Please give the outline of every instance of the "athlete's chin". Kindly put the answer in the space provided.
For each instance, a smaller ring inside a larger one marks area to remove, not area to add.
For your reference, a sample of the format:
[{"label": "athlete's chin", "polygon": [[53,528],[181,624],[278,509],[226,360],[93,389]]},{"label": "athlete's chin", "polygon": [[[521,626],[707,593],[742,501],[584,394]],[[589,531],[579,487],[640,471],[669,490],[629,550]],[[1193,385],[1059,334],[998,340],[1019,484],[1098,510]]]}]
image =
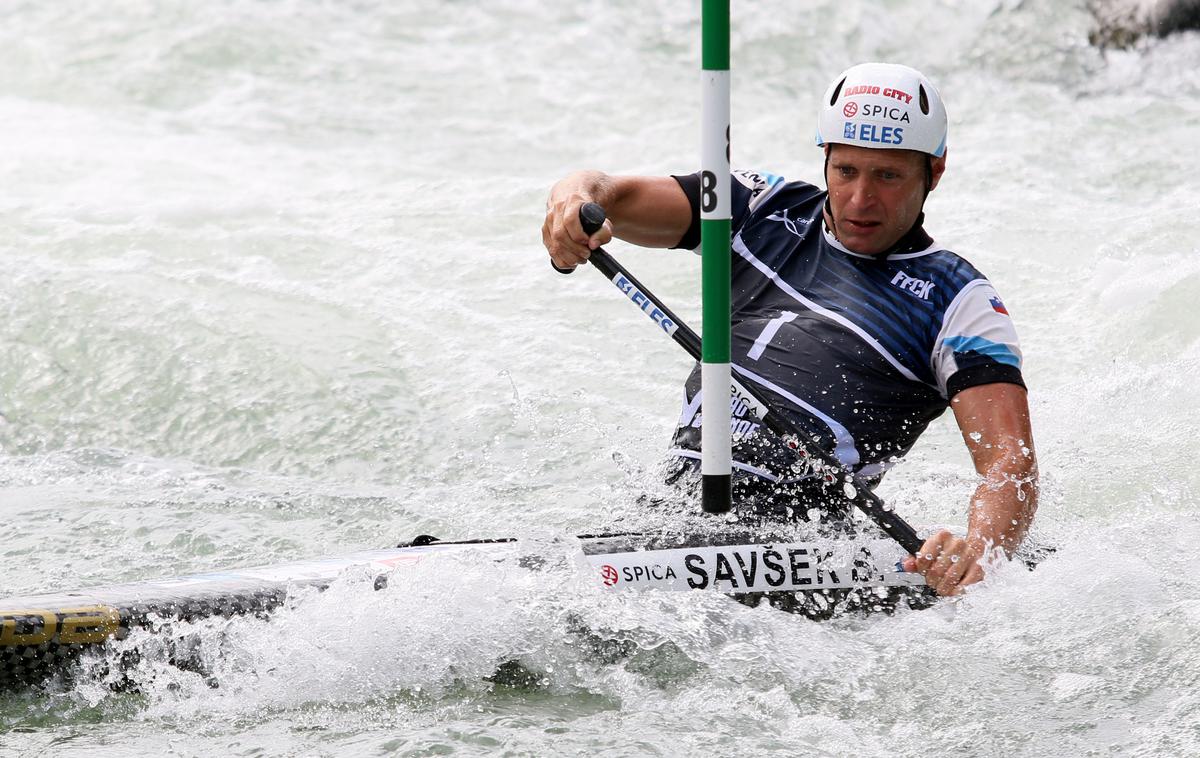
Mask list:
[{"label": "athlete's chin", "polygon": [[839,235],[839,240],[845,247],[853,252],[863,255],[873,255],[883,252],[889,246],[884,238],[884,234],[881,228],[876,227],[860,230],[847,230],[843,229],[843,233]]}]

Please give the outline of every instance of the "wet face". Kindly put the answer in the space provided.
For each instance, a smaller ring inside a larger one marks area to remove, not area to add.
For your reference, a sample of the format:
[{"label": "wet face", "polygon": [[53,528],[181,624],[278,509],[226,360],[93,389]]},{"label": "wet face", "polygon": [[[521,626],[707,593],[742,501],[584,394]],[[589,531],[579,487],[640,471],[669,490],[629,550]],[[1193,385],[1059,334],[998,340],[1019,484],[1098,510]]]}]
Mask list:
[{"label": "wet face", "polygon": [[[924,204],[926,179],[925,155],[916,151],[896,149],[876,149],[840,144],[829,145],[827,177],[834,234],[837,239],[851,251],[866,255],[874,255],[888,250],[913,226]],[[932,184],[935,188],[945,168],[945,156],[933,159]]]}]

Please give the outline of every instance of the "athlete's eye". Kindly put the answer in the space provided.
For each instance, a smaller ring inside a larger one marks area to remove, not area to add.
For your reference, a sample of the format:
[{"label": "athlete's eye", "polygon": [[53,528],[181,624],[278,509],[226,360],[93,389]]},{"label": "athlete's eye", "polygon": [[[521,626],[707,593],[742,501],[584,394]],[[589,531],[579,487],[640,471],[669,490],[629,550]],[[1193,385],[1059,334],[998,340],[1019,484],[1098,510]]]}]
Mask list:
[{"label": "athlete's eye", "polygon": [[839,174],[842,178],[852,178],[855,174],[855,168],[848,166],[838,166],[837,170]]},{"label": "athlete's eye", "polygon": [[879,173],[882,178],[889,181],[894,180],[901,178],[899,173],[894,172],[885,170]]}]

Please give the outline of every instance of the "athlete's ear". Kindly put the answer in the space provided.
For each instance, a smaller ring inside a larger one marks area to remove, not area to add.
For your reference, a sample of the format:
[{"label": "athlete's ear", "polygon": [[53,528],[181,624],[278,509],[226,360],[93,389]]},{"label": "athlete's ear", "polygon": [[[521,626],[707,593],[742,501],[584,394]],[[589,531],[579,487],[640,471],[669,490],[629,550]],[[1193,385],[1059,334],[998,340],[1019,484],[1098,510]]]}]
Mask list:
[{"label": "athlete's ear", "polygon": [[946,157],[949,150],[944,150],[942,156],[931,158],[931,178],[930,191],[937,187],[941,177],[945,171],[946,165]]}]

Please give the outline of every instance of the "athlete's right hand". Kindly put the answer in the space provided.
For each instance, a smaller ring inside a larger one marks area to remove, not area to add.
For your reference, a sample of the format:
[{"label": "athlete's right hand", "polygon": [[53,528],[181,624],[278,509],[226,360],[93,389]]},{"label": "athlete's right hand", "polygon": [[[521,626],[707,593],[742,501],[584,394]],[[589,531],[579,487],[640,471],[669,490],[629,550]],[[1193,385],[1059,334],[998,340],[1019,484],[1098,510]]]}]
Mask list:
[{"label": "athlete's right hand", "polygon": [[592,199],[575,192],[558,193],[552,190],[547,206],[546,216],[542,229],[543,242],[555,267],[570,270],[585,262],[593,250],[609,242],[613,237],[611,224],[607,219],[599,231],[590,236],[585,233],[579,219],[580,208]]}]

